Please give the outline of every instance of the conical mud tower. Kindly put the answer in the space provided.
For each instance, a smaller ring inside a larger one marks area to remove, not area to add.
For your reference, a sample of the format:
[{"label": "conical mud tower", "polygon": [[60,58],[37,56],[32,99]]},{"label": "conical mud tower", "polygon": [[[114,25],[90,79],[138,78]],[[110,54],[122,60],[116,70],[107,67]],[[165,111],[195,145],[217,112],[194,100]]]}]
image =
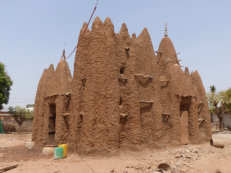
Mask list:
[{"label": "conical mud tower", "polygon": [[32,139],[33,141],[37,141],[41,144],[53,144],[57,141],[62,142],[66,142],[68,139],[69,129],[70,123],[67,115],[69,115],[70,94],[70,90],[72,78],[68,65],[65,59],[65,55],[64,53],[55,71],[52,64],[49,69],[45,69],[39,83],[36,96],[35,105],[34,117]]}]

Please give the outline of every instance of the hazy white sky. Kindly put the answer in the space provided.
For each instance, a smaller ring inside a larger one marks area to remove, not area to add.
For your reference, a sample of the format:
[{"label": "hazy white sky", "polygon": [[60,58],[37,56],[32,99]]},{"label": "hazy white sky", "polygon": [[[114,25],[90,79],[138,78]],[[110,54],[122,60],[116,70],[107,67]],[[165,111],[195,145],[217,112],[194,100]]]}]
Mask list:
[{"label": "hazy white sky", "polygon": [[[190,70],[198,70],[202,78],[206,91],[213,83],[219,90],[231,87],[231,59],[230,55],[231,47],[231,24],[230,20],[231,14],[231,0],[195,0],[191,1],[181,0],[99,0],[98,7],[94,17],[99,16],[103,21],[108,15],[112,20],[115,27],[115,31],[118,32],[123,22],[127,24],[130,34],[134,32],[138,35],[144,27],[148,28],[153,42],[154,50],[157,50],[160,41],[164,33],[164,24],[168,21],[169,36],[175,45],[176,51],[181,53],[179,57],[183,66],[188,66]],[[63,48],[65,47],[67,54],[72,51],[77,42],[79,32],[84,21],[88,21],[95,4],[96,0],[8,0],[0,0],[0,61],[5,64],[8,72],[14,82],[11,93],[9,105],[19,105],[23,106],[34,102],[38,82],[43,70],[52,63],[56,66],[60,58]],[[73,71],[74,59],[74,55],[68,61],[71,70]]]}]

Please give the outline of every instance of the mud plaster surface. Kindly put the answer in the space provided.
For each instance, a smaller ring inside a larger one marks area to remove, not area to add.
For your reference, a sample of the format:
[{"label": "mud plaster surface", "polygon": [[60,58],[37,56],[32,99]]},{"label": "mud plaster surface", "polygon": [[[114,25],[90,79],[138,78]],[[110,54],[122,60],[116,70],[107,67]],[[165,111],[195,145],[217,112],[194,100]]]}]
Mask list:
[{"label": "mud plaster surface", "polygon": [[[167,144],[181,144],[182,136],[181,112],[188,111],[188,139],[190,143],[199,143],[204,141],[208,141],[211,137],[211,131],[208,107],[205,91],[200,77],[197,71],[190,73],[187,67],[182,71],[175,49],[169,37],[164,37],[161,41],[157,52],[155,54],[150,36],[146,27],[138,37],[134,34],[130,37],[127,27],[123,24],[119,33],[114,33],[114,27],[109,17],[103,22],[97,17],[93,22],[91,30],[87,29],[79,44],[75,58],[73,80],[65,59],[61,60],[55,71],[53,65],[43,73],[38,86],[35,104],[35,114],[32,139],[38,143],[46,144],[48,129],[48,121],[50,114],[50,110],[49,105],[56,104],[56,128],[55,139],[57,143],[67,142],[80,153],[91,153],[96,151],[111,152],[115,152],[121,149],[140,149],[144,146],[152,147],[156,147]],[[82,35],[86,27],[86,22],[80,33]],[[67,96],[66,93],[72,93]]]}]

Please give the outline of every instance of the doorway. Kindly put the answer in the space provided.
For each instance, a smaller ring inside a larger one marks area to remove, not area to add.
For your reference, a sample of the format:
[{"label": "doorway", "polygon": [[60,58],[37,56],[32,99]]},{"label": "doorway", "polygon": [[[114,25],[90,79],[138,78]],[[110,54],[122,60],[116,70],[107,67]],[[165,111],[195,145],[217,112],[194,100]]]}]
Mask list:
[{"label": "doorway", "polygon": [[187,97],[181,97],[180,108],[180,113],[181,129],[181,142],[182,144],[187,145],[189,142],[189,128],[188,124],[189,118],[189,110],[191,103],[191,97],[189,96],[185,96]]},{"label": "doorway", "polygon": [[187,145],[188,143],[188,137],[189,139],[188,134],[188,111],[182,111],[181,114],[181,142],[183,145]]},{"label": "doorway", "polygon": [[50,145],[54,145],[55,143],[55,134],[56,130],[55,132],[56,120],[56,105],[54,104],[50,104],[49,107],[49,113],[48,128],[48,133],[47,144]]}]

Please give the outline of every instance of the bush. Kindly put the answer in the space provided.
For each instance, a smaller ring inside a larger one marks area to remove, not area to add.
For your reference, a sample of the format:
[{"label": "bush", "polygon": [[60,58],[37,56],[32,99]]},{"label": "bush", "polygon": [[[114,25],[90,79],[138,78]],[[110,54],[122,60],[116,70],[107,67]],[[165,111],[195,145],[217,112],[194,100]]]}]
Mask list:
[{"label": "bush", "polygon": [[24,121],[27,120],[33,119],[33,112],[31,112],[27,110],[24,108],[18,106],[14,107],[13,108],[12,106],[8,108],[8,112],[11,114],[11,118],[12,116],[17,124],[18,124],[19,128],[19,132],[21,133],[21,128]]},{"label": "bush", "polygon": [[16,132],[17,130],[15,125],[14,124],[4,123],[3,121],[3,128],[5,132],[5,133]]}]

